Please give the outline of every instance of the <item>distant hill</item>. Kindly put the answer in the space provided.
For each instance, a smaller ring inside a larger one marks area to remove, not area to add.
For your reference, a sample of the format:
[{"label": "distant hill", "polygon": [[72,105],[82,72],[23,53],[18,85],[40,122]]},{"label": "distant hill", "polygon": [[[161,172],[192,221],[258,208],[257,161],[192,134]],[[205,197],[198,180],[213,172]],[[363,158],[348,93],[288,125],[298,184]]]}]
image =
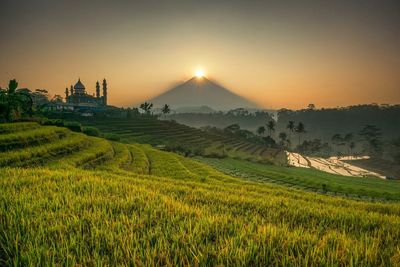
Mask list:
[{"label": "distant hill", "polygon": [[207,106],[191,106],[189,107],[179,107],[172,110],[173,112],[171,113],[192,113],[205,114],[214,113],[217,111]]},{"label": "distant hill", "polygon": [[200,78],[194,77],[189,80],[175,87],[148,101],[154,104],[154,107],[160,107],[167,103],[173,109],[207,106],[213,110],[222,111],[238,108],[257,108],[256,104],[240,96],[210,80],[204,77]]}]

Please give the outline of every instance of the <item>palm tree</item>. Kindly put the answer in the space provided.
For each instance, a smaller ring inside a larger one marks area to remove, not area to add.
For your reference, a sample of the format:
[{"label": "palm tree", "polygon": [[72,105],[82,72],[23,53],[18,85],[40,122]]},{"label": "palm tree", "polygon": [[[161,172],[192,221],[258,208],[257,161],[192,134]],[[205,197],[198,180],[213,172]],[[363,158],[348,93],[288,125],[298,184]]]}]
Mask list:
[{"label": "palm tree", "polygon": [[31,115],[32,115],[32,108],[33,102],[31,96],[26,92],[17,90],[18,86],[18,82],[14,79],[9,81],[9,85],[7,89],[0,89],[0,101],[5,107],[5,114],[6,120],[10,122],[13,121],[13,117],[19,115],[20,111],[24,111]]},{"label": "palm tree", "polygon": [[298,140],[298,145],[300,145],[301,141],[301,134],[306,133],[305,127],[303,123],[301,122],[299,122],[295,129],[295,131],[298,135],[299,141]]},{"label": "palm tree", "polygon": [[349,144],[350,155],[353,155],[353,149],[354,149],[356,145],[354,141],[351,141]]},{"label": "palm tree", "polygon": [[150,114],[150,110],[152,109],[153,105],[152,103],[144,102],[146,103],[142,103],[140,106],[140,110],[141,108],[146,114]]},{"label": "palm tree", "polygon": [[352,149],[355,148],[350,146],[352,146],[351,144],[353,143],[353,146],[355,146],[354,142],[353,141],[354,136],[353,133],[349,133],[345,135],[343,139],[344,139],[344,140],[347,145],[349,154],[350,153],[352,153]]},{"label": "palm tree", "polygon": [[164,118],[166,118],[166,115],[170,113],[171,110],[170,109],[169,105],[165,104],[162,109],[162,113],[164,114]]},{"label": "palm tree", "polygon": [[264,135],[266,130],[264,126],[260,126],[259,128],[258,126],[257,133],[257,134],[261,136]]},{"label": "palm tree", "polygon": [[269,136],[272,136],[272,133],[275,132],[275,121],[272,120],[268,122],[266,126],[267,126],[269,132]]},{"label": "palm tree", "polygon": [[334,134],[331,138],[332,143],[336,146],[338,156],[341,153],[340,148],[340,146],[344,144],[344,142],[343,144],[344,139],[341,135],[341,134],[336,133],[338,134]]},{"label": "palm tree", "polygon": [[285,128],[289,129],[289,141],[291,144],[291,137],[292,133],[295,131],[296,125],[295,127],[295,122],[293,121],[289,121],[287,127]]},{"label": "palm tree", "polygon": [[284,147],[286,142],[288,141],[287,138],[287,134],[284,132],[280,132],[279,134],[279,138],[281,141],[280,143],[282,147]]}]

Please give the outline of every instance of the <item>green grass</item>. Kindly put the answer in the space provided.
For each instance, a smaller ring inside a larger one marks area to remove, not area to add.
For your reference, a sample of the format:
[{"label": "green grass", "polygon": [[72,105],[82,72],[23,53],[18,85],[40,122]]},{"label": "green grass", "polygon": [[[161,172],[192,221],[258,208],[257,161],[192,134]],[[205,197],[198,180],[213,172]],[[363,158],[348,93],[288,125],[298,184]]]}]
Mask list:
[{"label": "green grass", "polygon": [[36,145],[44,144],[52,141],[53,140],[60,139],[66,136],[68,133],[67,129],[56,127],[46,127],[45,129],[39,128],[31,128],[28,132],[27,130],[23,131],[13,132],[15,133],[4,134],[4,133],[0,135],[0,151],[7,151],[12,149],[30,147]]},{"label": "green grass", "polygon": [[236,177],[241,177],[250,180],[277,183],[323,193],[331,193],[355,197],[363,197],[375,199],[390,200],[400,201],[400,182],[395,180],[383,180],[379,178],[371,177],[350,177],[332,174],[316,170],[303,168],[285,167],[264,164],[255,162],[251,162],[237,159],[227,158],[223,159],[199,158],[199,160],[208,164],[223,172]]},{"label": "green grass", "polygon": [[130,152],[132,159],[132,161],[130,165],[128,165],[126,169],[135,173],[142,174],[149,174],[150,170],[150,164],[148,158],[146,154],[141,147],[143,147],[144,146],[136,145],[127,145],[128,148]]},{"label": "green grass", "polygon": [[79,150],[83,147],[89,146],[91,143],[89,139],[82,134],[69,133],[68,137],[63,138],[58,140],[54,142],[48,142],[42,145],[34,146],[31,147],[7,151],[0,154],[0,166],[33,166],[36,164],[43,164],[43,162],[57,158],[62,158],[66,155]]},{"label": "green grass", "polygon": [[[316,194],[254,179],[254,172],[244,179],[223,173],[204,163],[172,153],[156,150],[147,145],[117,143],[68,131],[65,138],[51,140],[45,144],[37,144],[27,149],[48,151],[50,147],[58,147],[63,144],[65,153],[37,153],[30,157],[12,158],[15,166],[25,166],[21,168],[4,165],[0,170],[0,266],[40,266],[44,265],[83,266],[123,265],[138,266],[216,265],[237,266],[349,266],[398,266],[400,262],[400,204],[373,202]],[[0,154],[0,158],[20,153],[24,154],[25,150],[15,148]],[[71,149],[67,147],[77,142],[66,142],[80,137],[80,144]],[[292,170],[279,167],[273,167],[285,173]],[[50,128],[42,127],[44,133]],[[41,165],[35,164],[41,158]],[[246,165],[242,160],[236,163]],[[319,172],[308,172],[313,175]]]},{"label": "green grass", "polygon": [[30,130],[41,127],[40,126],[40,125],[34,122],[25,122],[21,123],[6,123],[0,124],[0,134],[14,133],[26,130]]}]

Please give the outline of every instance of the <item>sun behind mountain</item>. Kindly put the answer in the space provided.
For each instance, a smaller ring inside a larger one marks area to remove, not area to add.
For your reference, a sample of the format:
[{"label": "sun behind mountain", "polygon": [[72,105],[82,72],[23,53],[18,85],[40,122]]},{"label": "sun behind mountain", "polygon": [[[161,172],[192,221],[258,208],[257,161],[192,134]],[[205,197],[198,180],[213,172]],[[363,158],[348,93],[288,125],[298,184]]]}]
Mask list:
[{"label": "sun behind mountain", "polygon": [[205,76],[205,74],[203,70],[201,69],[197,69],[195,74],[197,78],[201,78]]},{"label": "sun behind mountain", "polygon": [[207,106],[217,111],[224,111],[236,108],[255,108],[258,106],[251,101],[225,88],[217,83],[206,78],[204,75],[197,75],[189,80],[172,88],[157,96],[146,101],[153,103],[155,107],[161,107],[166,104],[170,105],[173,109],[178,108],[196,107]]}]

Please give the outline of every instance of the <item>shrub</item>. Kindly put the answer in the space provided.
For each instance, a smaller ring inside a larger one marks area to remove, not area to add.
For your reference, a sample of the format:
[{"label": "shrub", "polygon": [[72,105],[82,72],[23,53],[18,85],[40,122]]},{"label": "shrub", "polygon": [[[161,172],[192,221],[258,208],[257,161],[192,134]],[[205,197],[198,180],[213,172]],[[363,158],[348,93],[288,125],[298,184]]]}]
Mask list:
[{"label": "shrub", "polygon": [[182,155],[186,157],[191,156],[202,155],[202,149],[200,148],[191,147],[179,144],[173,143],[168,143],[164,146],[164,150],[171,152],[174,152],[178,154]]},{"label": "shrub", "polygon": [[60,119],[44,119],[41,124],[44,125],[48,125],[62,127],[64,126],[64,121]]},{"label": "shrub", "polygon": [[81,132],[82,130],[81,124],[78,122],[70,121],[72,122],[66,122],[65,121],[64,126],[73,131],[77,132]]},{"label": "shrub", "polygon": [[18,122],[35,122],[39,124],[43,124],[43,122],[48,120],[47,118],[39,117],[35,116],[37,117],[25,117],[18,120]]},{"label": "shrub", "polygon": [[97,128],[93,127],[82,127],[82,132],[89,136],[96,136],[96,137],[100,136],[100,132]]},{"label": "shrub", "polygon": [[225,158],[228,156],[224,153],[222,153],[215,151],[211,151],[213,152],[210,152],[204,155],[204,157],[210,158],[214,158],[221,159]]}]

